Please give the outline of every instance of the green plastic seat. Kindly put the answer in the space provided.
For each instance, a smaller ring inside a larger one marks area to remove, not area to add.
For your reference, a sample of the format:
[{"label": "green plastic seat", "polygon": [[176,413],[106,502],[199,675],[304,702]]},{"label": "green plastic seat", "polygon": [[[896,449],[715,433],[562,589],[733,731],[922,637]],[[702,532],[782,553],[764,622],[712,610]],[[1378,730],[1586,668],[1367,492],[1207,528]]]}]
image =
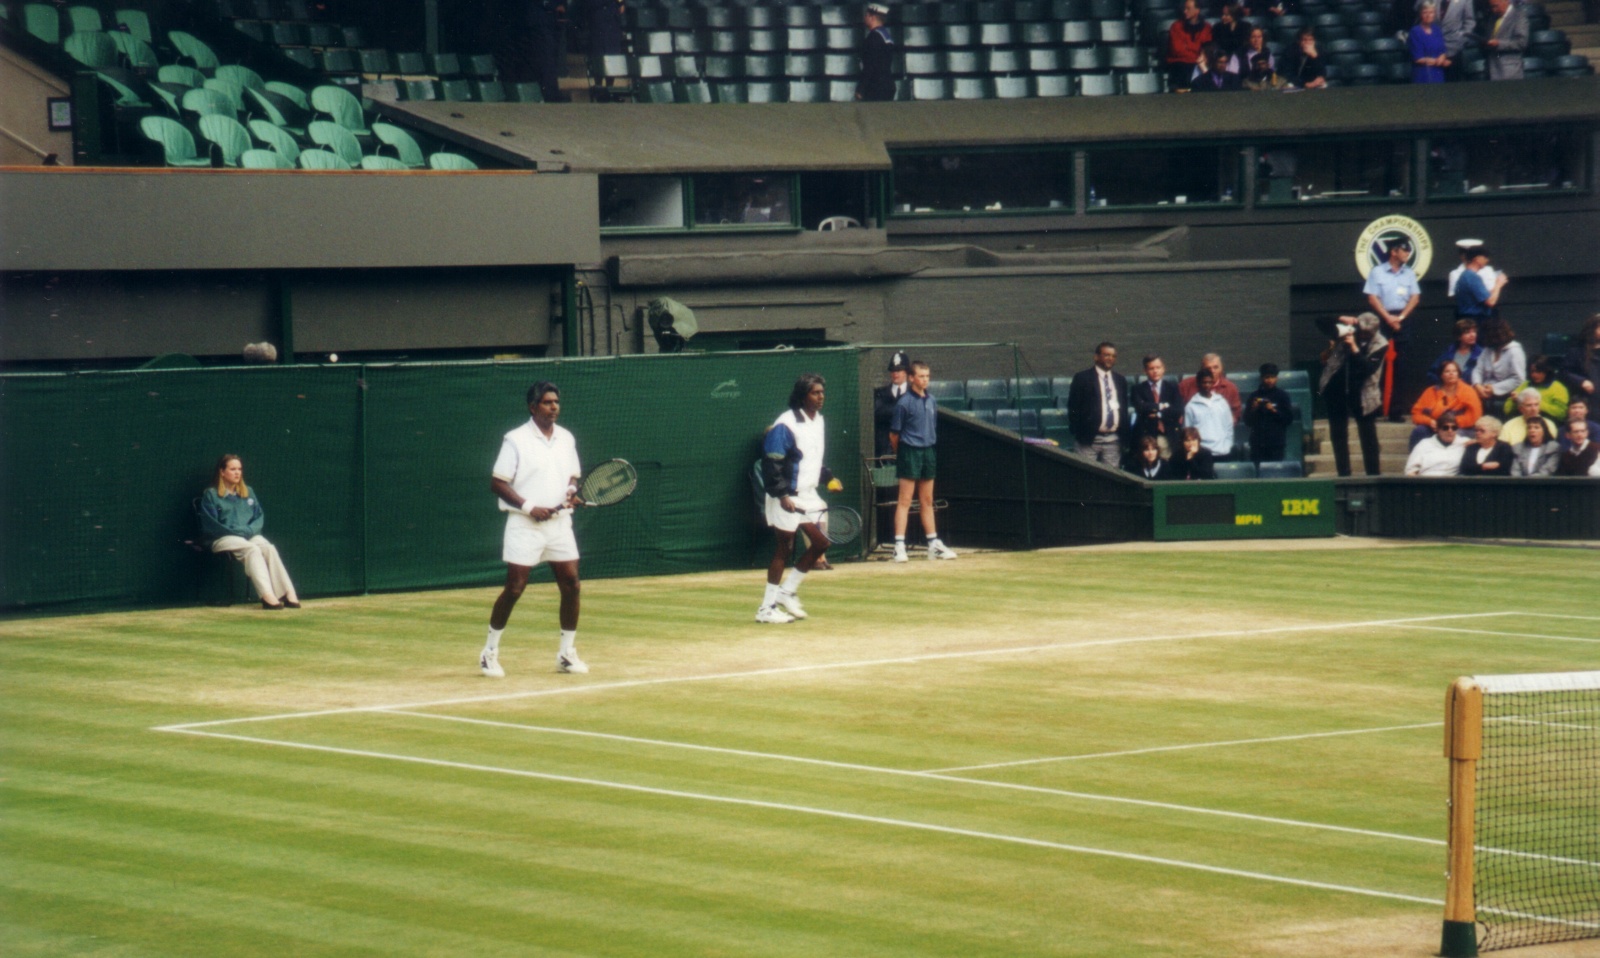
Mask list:
[{"label": "green plastic seat", "polygon": [[463,71],[461,60],[457,53],[435,53],[432,58],[433,68],[433,74],[440,77],[452,77],[460,75]]},{"label": "green plastic seat", "polygon": [[222,93],[215,90],[201,88],[188,90],[183,95],[180,102],[184,112],[202,115],[223,114],[237,119],[237,112],[227,97]]},{"label": "green plastic seat", "polygon": [[174,30],[168,32],[168,39],[173,48],[178,52],[180,58],[189,60],[195,68],[203,72],[212,72],[221,64],[209,46],[199,39],[188,33]]},{"label": "green plastic seat", "polygon": [[241,156],[240,166],[244,169],[260,170],[265,169],[294,169],[294,163],[289,160],[275,150],[261,149],[251,149],[245,151]]},{"label": "green plastic seat", "polygon": [[194,140],[188,129],[176,121],[166,117],[151,115],[140,119],[140,130],[149,139],[159,144],[162,148],[166,165],[170,167],[211,167],[211,160],[197,155]]},{"label": "green plastic seat", "polygon": [[117,9],[114,15],[115,21],[121,30],[149,45],[153,45],[154,40],[147,11],[138,9]]},{"label": "green plastic seat", "polygon": [[358,136],[368,136],[371,132],[368,126],[360,103],[350,91],[342,87],[329,85],[317,87],[311,91],[311,106],[318,112],[329,116],[335,123]]},{"label": "green plastic seat", "polygon": [[61,45],[61,31],[60,14],[54,6],[38,3],[30,3],[23,6],[23,27],[27,33],[50,45]]},{"label": "green plastic seat", "polygon": [[476,54],[468,57],[467,66],[467,73],[476,78],[494,78],[499,74],[492,54]]},{"label": "green plastic seat", "polygon": [[203,88],[222,94],[228,100],[236,115],[244,111],[244,88],[234,82],[213,77],[204,81]]},{"label": "green plastic seat", "polygon": [[129,33],[114,30],[109,36],[126,66],[131,69],[148,70],[158,70],[160,65],[156,54],[149,43]]},{"label": "green plastic seat", "polygon": [[358,51],[361,73],[372,75],[383,75],[395,72],[391,67],[389,51],[383,48],[371,48]]},{"label": "green plastic seat", "polygon": [[225,64],[218,67],[214,74],[215,79],[232,83],[242,89],[252,89],[265,92],[268,88],[262,77],[255,70],[240,64]]},{"label": "green plastic seat", "polygon": [[280,81],[268,81],[265,85],[266,91],[283,97],[300,109],[309,113],[311,109],[309,94],[303,89],[293,84]]},{"label": "green plastic seat", "polygon": [[242,154],[252,146],[249,134],[237,120],[221,115],[204,115],[199,118],[198,127],[201,137],[215,146],[224,166],[236,167],[239,165]]},{"label": "green plastic seat", "polygon": [[147,108],[151,105],[144,100],[137,92],[116,78],[97,71],[96,74],[98,79],[110,87],[117,97],[115,104],[117,107],[136,108]]},{"label": "green plastic seat", "polygon": [[187,88],[174,84],[165,84],[157,82],[148,84],[149,90],[174,118],[181,117],[182,113],[180,102],[181,95]]},{"label": "green plastic seat", "polygon": [[374,135],[383,144],[394,149],[397,160],[407,168],[418,169],[426,167],[427,162],[419,145],[409,132],[400,127],[381,122],[374,122],[372,128]]},{"label": "green plastic seat", "polygon": [[359,165],[361,169],[369,171],[405,171],[409,169],[405,164],[391,157],[376,155],[369,155],[361,158]]},{"label": "green plastic seat", "polygon": [[341,157],[325,150],[312,149],[301,152],[298,162],[301,168],[306,170],[341,171],[349,171],[354,168]]},{"label": "green plastic seat", "polygon": [[441,152],[430,155],[428,165],[435,170],[458,171],[466,171],[477,170],[478,166],[466,157],[452,153]]},{"label": "green plastic seat", "polygon": [[308,127],[308,133],[312,142],[331,151],[342,159],[352,168],[360,164],[363,154],[360,144],[351,131],[336,123],[318,120],[310,123]]},{"label": "green plastic seat", "polygon": [[99,10],[95,7],[84,5],[73,5],[66,8],[67,17],[74,33],[85,32],[102,32],[105,26]]},{"label": "green plastic seat", "polygon": [[495,103],[506,102],[507,98],[506,92],[501,82],[497,80],[488,80],[484,81],[473,81],[475,89],[475,99],[480,102],[489,103]]},{"label": "green plastic seat", "polygon": [[158,67],[157,78],[159,82],[178,84],[190,88],[199,88],[203,86],[205,78],[201,72],[190,66],[178,64],[169,64]]},{"label": "green plastic seat", "polygon": [[298,141],[284,129],[267,120],[259,119],[251,119],[248,124],[250,131],[256,139],[284,158],[291,166],[297,161],[301,151]]},{"label": "green plastic seat", "polygon": [[243,94],[248,113],[263,120],[295,137],[304,136],[309,114],[292,103],[286,98],[272,92],[244,89]]},{"label": "green plastic seat", "polygon": [[515,83],[511,87],[509,92],[511,101],[521,103],[544,103],[542,89],[537,82],[524,81]]},{"label": "green plastic seat", "polygon": [[63,44],[63,51],[83,65],[96,70],[116,68],[118,64],[118,53],[116,45],[108,35],[99,31],[79,31],[68,36]]},{"label": "green plastic seat", "polygon": [[439,97],[436,81],[430,80],[416,80],[408,79],[401,81],[401,91],[405,100],[410,101],[437,101]]},{"label": "green plastic seat", "polygon": [[471,102],[473,98],[470,80],[465,79],[440,80],[439,85],[443,100],[454,102]]},{"label": "green plastic seat", "polygon": [[290,48],[283,48],[279,50],[280,55],[300,67],[308,71],[316,71],[318,67],[317,58],[311,49],[292,47]]}]

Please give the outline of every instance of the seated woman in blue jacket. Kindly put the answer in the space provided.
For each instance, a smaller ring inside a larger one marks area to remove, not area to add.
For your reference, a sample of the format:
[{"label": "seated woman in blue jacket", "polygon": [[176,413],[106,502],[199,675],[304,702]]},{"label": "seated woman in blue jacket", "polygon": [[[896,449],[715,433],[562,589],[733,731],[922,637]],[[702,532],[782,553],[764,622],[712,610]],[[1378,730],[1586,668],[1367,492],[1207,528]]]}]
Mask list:
[{"label": "seated woman in blue jacket", "polygon": [[203,492],[200,502],[200,519],[202,535],[210,540],[213,553],[229,553],[243,565],[266,610],[299,609],[300,605],[296,591],[275,546],[260,534],[265,516],[258,497],[244,482],[240,457],[226,453],[218,461],[212,485]]}]

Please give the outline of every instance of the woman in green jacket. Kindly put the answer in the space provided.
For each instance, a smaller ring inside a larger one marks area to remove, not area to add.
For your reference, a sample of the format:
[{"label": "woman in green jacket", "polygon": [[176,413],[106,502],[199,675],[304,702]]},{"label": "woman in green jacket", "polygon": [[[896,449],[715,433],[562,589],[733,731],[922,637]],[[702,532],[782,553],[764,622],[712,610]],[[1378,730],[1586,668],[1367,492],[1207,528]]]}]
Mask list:
[{"label": "woman in green jacket", "polygon": [[200,519],[203,535],[211,540],[211,550],[216,553],[228,553],[243,564],[266,610],[299,609],[300,605],[297,594],[275,546],[261,535],[264,517],[259,499],[244,482],[240,457],[226,453],[218,461],[212,485],[203,492],[200,502]]}]

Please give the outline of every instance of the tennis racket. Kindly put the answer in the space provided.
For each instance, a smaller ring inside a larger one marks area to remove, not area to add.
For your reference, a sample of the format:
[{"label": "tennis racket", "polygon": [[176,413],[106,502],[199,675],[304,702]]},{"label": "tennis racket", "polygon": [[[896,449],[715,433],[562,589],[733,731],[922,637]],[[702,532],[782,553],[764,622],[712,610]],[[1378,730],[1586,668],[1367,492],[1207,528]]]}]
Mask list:
[{"label": "tennis racket", "polygon": [[635,491],[638,481],[637,471],[630,463],[621,459],[611,459],[597,465],[579,482],[576,496],[583,506],[598,507],[615,505],[627,499]]},{"label": "tennis racket", "polygon": [[833,506],[823,511],[823,527],[832,545],[845,545],[853,542],[860,537],[863,527],[861,515],[854,509],[843,506]]}]

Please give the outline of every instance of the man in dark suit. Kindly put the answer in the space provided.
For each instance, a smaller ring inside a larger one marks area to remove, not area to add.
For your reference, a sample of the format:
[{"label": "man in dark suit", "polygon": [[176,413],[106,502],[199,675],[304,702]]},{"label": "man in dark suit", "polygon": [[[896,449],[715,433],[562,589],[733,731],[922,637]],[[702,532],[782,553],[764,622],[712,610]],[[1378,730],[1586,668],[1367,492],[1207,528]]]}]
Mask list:
[{"label": "man in dark suit", "polygon": [[1069,389],[1069,424],[1075,438],[1078,451],[1093,460],[1113,468],[1121,468],[1129,434],[1129,391],[1126,378],[1113,372],[1116,359],[1116,346],[1109,342],[1102,342],[1096,346],[1094,366],[1075,374]]},{"label": "man in dark suit", "polygon": [[1163,459],[1170,456],[1172,445],[1180,438],[1184,402],[1180,396],[1177,383],[1164,380],[1165,368],[1163,360],[1157,356],[1146,356],[1143,361],[1147,382],[1130,388],[1130,404],[1135,415],[1134,433],[1136,437],[1155,437]]},{"label": "man in dark suit", "polygon": [[875,437],[875,456],[881,458],[893,456],[894,452],[889,439],[889,428],[892,415],[899,398],[908,389],[909,359],[903,351],[896,351],[890,358],[888,369],[890,380],[888,384],[874,389],[873,394]]}]

